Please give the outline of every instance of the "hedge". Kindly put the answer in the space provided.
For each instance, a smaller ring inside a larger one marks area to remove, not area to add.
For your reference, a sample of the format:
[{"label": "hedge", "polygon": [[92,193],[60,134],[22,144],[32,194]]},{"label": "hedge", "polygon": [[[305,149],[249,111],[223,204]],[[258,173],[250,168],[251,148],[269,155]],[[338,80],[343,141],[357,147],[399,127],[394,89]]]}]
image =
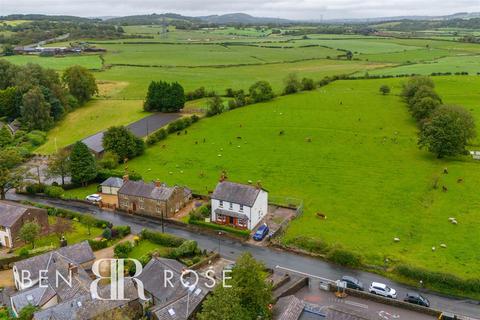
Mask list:
[{"label": "hedge", "polygon": [[169,247],[178,247],[182,245],[184,241],[187,241],[185,239],[168,234],[164,233],[155,232],[145,229],[143,229],[140,234],[141,239],[145,239],[162,246]]},{"label": "hedge", "polygon": [[433,272],[428,270],[415,267],[408,265],[401,264],[395,268],[395,272],[402,276],[415,280],[420,281],[427,285],[433,285],[440,288],[452,290],[451,289],[457,290],[460,289],[465,292],[480,293],[480,279],[462,279],[451,274],[438,272]]},{"label": "hedge", "polygon": [[[123,170],[102,169],[99,169],[95,181],[100,182],[102,182],[111,177],[116,177],[123,178],[124,175],[125,177],[125,171]],[[137,180],[142,180],[142,176],[139,174],[135,172],[132,171],[128,173],[128,175],[130,180],[139,181]]]},{"label": "hedge", "polygon": [[130,234],[131,233],[131,229],[130,226],[115,226],[111,228],[112,232],[112,236],[115,238],[123,238]]},{"label": "hedge", "polygon": [[108,247],[109,245],[109,241],[105,239],[99,240],[94,240],[90,239],[89,241],[88,239],[89,244],[91,247],[93,251],[97,251]]},{"label": "hedge", "polygon": [[233,234],[239,236],[243,238],[249,238],[250,234],[250,230],[244,230],[236,229],[231,227],[220,225],[213,223],[203,222],[205,221],[193,219],[189,219],[189,224],[197,225],[215,230],[224,231],[228,233]]},{"label": "hedge", "polygon": [[360,255],[341,249],[337,248],[334,248],[336,249],[332,249],[327,255],[327,258],[331,261],[343,266],[354,267],[360,267],[362,264],[362,259]]}]

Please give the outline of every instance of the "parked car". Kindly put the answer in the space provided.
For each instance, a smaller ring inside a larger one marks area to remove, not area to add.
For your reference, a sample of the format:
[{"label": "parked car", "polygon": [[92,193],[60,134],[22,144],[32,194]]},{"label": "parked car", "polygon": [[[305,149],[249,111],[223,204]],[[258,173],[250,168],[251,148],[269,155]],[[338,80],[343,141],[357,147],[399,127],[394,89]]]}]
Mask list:
[{"label": "parked car", "polygon": [[404,299],[404,301],[410,303],[415,304],[426,307],[430,307],[430,303],[428,299],[417,293],[413,292],[408,292],[410,293],[407,293]]},{"label": "parked car", "polygon": [[267,225],[266,224],[262,224],[257,230],[253,236],[253,239],[257,241],[262,241],[269,232],[269,229]]},{"label": "parked car", "polygon": [[343,280],[346,284],[347,288],[363,291],[364,291],[364,287],[363,283],[356,278],[355,277],[347,276],[343,276],[341,279],[342,282]]},{"label": "parked car", "polygon": [[386,284],[376,282],[372,282],[371,287],[370,285],[369,291],[370,293],[375,294],[386,297],[396,299],[397,297],[396,290],[387,286]]},{"label": "parked car", "polygon": [[94,203],[100,202],[102,199],[102,197],[98,194],[90,194],[92,195],[88,195],[86,198],[87,201],[90,201]]}]

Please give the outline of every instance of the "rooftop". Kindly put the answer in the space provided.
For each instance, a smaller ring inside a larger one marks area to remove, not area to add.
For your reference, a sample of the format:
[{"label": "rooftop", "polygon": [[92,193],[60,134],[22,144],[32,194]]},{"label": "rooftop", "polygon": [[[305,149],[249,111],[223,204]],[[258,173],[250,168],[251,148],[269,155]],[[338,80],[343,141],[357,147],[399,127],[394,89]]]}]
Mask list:
[{"label": "rooftop", "polygon": [[17,220],[21,218],[25,212],[29,209],[37,209],[37,208],[25,205],[18,203],[6,201],[0,201],[0,226],[9,227],[13,226]]},{"label": "rooftop", "polygon": [[255,202],[261,189],[254,186],[241,184],[227,181],[223,181],[218,183],[214,192],[211,197],[217,200],[226,201],[247,206],[251,207]]}]

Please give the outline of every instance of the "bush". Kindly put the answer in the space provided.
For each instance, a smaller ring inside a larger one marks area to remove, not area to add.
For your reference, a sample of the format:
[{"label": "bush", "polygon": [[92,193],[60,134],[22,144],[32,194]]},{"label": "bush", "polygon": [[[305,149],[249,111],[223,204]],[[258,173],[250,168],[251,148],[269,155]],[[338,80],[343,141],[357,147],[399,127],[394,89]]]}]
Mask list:
[{"label": "bush", "polygon": [[19,256],[23,258],[24,258],[28,257],[29,253],[29,250],[28,249],[24,247],[25,248],[22,248],[19,252]]},{"label": "bush", "polygon": [[270,100],[274,98],[274,94],[271,86],[268,82],[264,81],[259,81],[255,83],[249,88],[249,92],[251,99],[255,102],[261,102]]},{"label": "bush", "polygon": [[39,146],[46,142],[46,133],[42,131],[35,130],[33,131],[32,131],[27,134],[26,135],[27,140],[33,145],[31,146]]},{"label": "bush", "polygon": [[118,155],[113,152],[109,151],[106,151],[103,156],[98,162],[99,166],[102,168],[109,169],[113,169],[117,166],[119,162],[119,158]]},{"label": "bush", "polygon": [[[125,171],[121,170],[100,169],[99,170],[95,181],[99,182],[103,182],[104,181],[110,177],[117,177],[121,178],[125,175]],[[133,171],[129,171],[129,179],[135,181],[142,180],[142,176],[138,173]]]},{"label": "bush", "polygon": [[428,270],[422,269],[407,265],[398,265],[395,269],[396,273],[400,274],[402,276],[418,281],[422,280],[424,284],[428,285],[432,285],[439,288],[451,290],[456,290],[460,289],[464,292],[480,293],[480,279],[462,279],[450,274],[438,272],[432,272]]},{"label": "bush", "polygon": [[213,223],[208,223],[201,220],[197,220],[193,219],[190,216],[188,223],[191,224],[200,226],[220,231],[224,231],[231,234],[244,238],[249,238],[250,234],[250,230],[242,230],[230,227],[217,224]]},{"label": "bush", "polygon": [[129,253],[133,250],[133,246],[131,242],[129,241],[128,241],[121,243],[117,244],[114,248],[114,254],[116,258],[127,258]]},{"label": "bush", "polygon": [[162,128],[158,130],[149,135],[146,140],[147,145],[153,145],[158,142],[165,139],[168,135],[167,131],[163,128]]},{"label": "bush", "polygon": [[109,228],[105,228],[102,233],[102,237],[108,240],[112,239],[112,230]]},{"label": "bush", "polygon": [[303,91],[310,91],[315,89],[315,83],[313,79],[309,78],[303,78],[301,82],[301,87]]},{"label": "bush", "polygon": [[161,233],[150,231],[146,229],[143,229],[140,234],[141,239],[143,239],[148,240],[159,245],[169,247],[179,247],[186,240],[169,234]]},{"label": "bush", "polygon": [[26,186],[26,192],[33,195],[46,192],[45,191],[46,187],[44,184],[38,183],[34,183],[36,184],[30,184]]},{"label": "bush", "polygon": [[362,265],[362,261],[361,256],[345,250],[337,248],[336,248],[334,249],[333,249],[328,253],[327,258],[333,262],[343,266],[354,267],[359,267]]},{"label": "bush", "polygon": [[173,251],[173,254],[175,258],[179,258],[183,257],[192,256],[199,252],[198,246],[196,241],[192,240],[188,240],[183,242],[180,246]]},{"label": "bush", "polygon": [[185,97],[187,101],[199,99],[203,98],[207,96],[207,93],[204,87],[201,87],[191,92],[187,92],[185,95]]},{"label": "bush", "polygon": [[123,238],[130,234],[131,233],[131,229],[130,226],[116,226],[112,227],[112,233],[116,235],[116,237]]},{"label": "bush", "polygon": [[48,197],[55,198],[60,198],[63,196],[64,192],[63,188],[58,186],[49,186],[45,188],[45,193]]},{"label": "bush", "polygon": [[95,251],[103,249],[108,247],[109,246],[109,242],[105,239],[101,239],[103,240],[88,240],[89,244],[91,247],[93,251]]}]

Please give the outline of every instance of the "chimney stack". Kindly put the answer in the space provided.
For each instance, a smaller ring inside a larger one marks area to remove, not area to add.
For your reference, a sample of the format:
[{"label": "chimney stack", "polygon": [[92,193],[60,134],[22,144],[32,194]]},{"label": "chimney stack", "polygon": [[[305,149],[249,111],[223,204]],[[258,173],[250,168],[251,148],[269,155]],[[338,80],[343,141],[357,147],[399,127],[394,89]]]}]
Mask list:
[{"label": "chimney stack", "polygon": [[157,179],[156,181],[155,179],[154,185],[155,183],[155,187],[160,188],[162,185],[161,181]]},{"label": "chimney stack", "polygon": [[69,272],[71,272],[73,274],[78,274],[78,266],[75,265],[71,263],[69,263],[68,266]]},{"label": "chimney stack", "polygon": [[123,176],[123,179],[124,183],[128,181],[129,181],[129,175],[127,174]]}]

